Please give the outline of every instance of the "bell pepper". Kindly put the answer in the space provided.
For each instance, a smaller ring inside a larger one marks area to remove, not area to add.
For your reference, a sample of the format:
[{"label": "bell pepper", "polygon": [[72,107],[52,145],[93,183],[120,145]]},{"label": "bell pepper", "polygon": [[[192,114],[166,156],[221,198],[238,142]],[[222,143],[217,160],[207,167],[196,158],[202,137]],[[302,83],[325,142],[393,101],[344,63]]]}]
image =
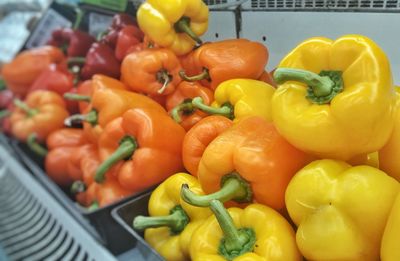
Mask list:
[{"label": "bell pepper", "polygon": [[225,209],[222,203],[217,200],[212,200],[210,207],[214,214],[210,217],[195,231],[190,244],[190,253],[192,260],[233,260],[237,261],[254,260],[303,260],[297,248],[293,229],[286,219],[276,211],[266,206],[259,204],[251,204],[244,209],[236,208]]},{"label": "bell pepper", "polygon": [[202,196],[196,195],[185,187],[182,192],[185,201],[196,206],[208,206],[211,199],[217,199],[225,202],[231,200],[241,203],[248,203],[254,201],[271,207],[278,210],[283,209],[285,204],[284,195],[287,184],[295,173],[309,162],[309,156],[295,148],[280,135],[272,124],[259,117],[255,116],[240,121],[214,139],[205,150],[199,163],[197,175],[203,190],[210,195]]},{"label": "bell pepper", "polygon": [[138,27],[131,25],[132,26],[127,26],[123,28],[119,31],[115,49],[115,57],[120,61],[121,61],[127,56],[130,49],[132,47],[136,45],[141,43],[143,40],[144,35],[143,34]]},{"label": "bell pepper", "polygon": [[38,90],[30,93],[27,97],[24,102],[18,99],[13,100],[16,108],[13,112],[10,119],[12,127],[12,134],[18,139],[25,142],[30,134],[36,134],[38,141],[45,141],[48,135],[55,130],[62,128],[64,124],[64,119],[69,115],[65,107],[65,103],[62,98],[56,93],[49,91]]},{"label": "bell pepper", "polygon": [[48,44],[65,50],[68,57],[77,57],[86,56],[86,54],[90,48],[93,42],[95,42],[95,38],[87,33],[76,29],[66,28],[60,28],[52,32],[51,38],[48,42]]},{"label": "bell pepper", "polygon": [[386,224],[381,243],[380,256],[380,260],[385,261],[393,261],[400,260],[400,251],[398,247],[398,243],[400,238],[400,197],[399,193],[394,202],[392,207]]},{"label": "bell pepper", "polygon": [[123,187],[132,191],[137,192],[154,185],[162,181],[174,173],[183,170],[181,155],[182,143],[185,132],[183,128],[172,120],[166,112],[162,113],[156,109],[150,108],[135,108],[127,111],[120,117],[108,123],[101,135],[98,142],[100,159],[102,163],[96,172],[95,181],[99,183],[103,182],[105,178],[105,174],[113,165],[116,170],[119,182]]},{"label": "bell pepper", "polygon": [[104,76],[95,75],[92,79],[92,96],[90,99],[90,104],[85,113],[81,115],[74,115],[68,118],[67,123],[76,119],[84,121],[84,128],[92,143],[96,143],[105,126],[111,121],[116,118],[119,117],[128,110],[134,108],[151,108],[161,113],[166,113],[163,107],[148,97],[143,95],[127,91],[125,91],[126,86],[117,80]]},{"label": "bell pepper", "polygon": [[138,8],[137,15],[137,19],[140,29],[157,45],[171,49],[175,54],[180,55],[186,54],[192,50],[196,43],[201,45],[202,41],[198,38],[206,32],[208,25],[208,6],[201,0],[195,0],[191,1],[187,0],[177,2],[163,1],[146,1]]},{"label": "bell pepper", "polygon": [[109,27],[106,31],[103,36],[100,37],[100,41],[105,43],[111,47],[113,49],[115,49],[117,44],[119,32],[124,28],[128,26],[137,26],[137,23],[134,17],[124,13],[120,13],[113,16],[112,21]]},{"label": "bell pepper", "polygon": [[120,75],[120,64],[114,55],[114,52],[107,44],[95,42],[91,46],[85,58],[84,65],[81,70],[80,76],[85,80],[90,79],[93,75],[98,74],[103,74],[118,79]]},{"label": "bell pepper", "polygon": [[46,143],[49,151],[46,156],[45,161],[45,169],[48,176],[56,183],[62,186],[68,186],[73,182],[74,178],[70,174],[70,170],[76,169],[68,166],[71,164],[71,157],[78,152],[79,148],[83,145],[87,144],[87,140],[82,130],[78,129],[68,128],[69,129],[63,128],[65,129],[60,129],[53,132],[48,136]]},{"label": "bell pepper", "polygon": [[178,59],[173,52],[167,49],[148,49],[131,53],[123,60],[121,68],[121,79],[131,90],[150,95],[166,95],[172,93],[181,81],[179,74],[179,72],[182,68]]},{"label": "bell pepper", "polygon": [[197,177],[197,172],[200,161],[204,152],[209,144],[217,137],[232,126],[233,122],[227,118],[222,116],[214,115],[216,116],[212,116],[206,117],[194,125],[186,134],[183,141],[182,150],[182,159],[186,170],[193,175]]},{"label": "bell pepper", "polygon": [[275,90],[272,86],[264,82],[250,79],[232,79],[221,83],[214,92],[214,102],[209,106],[205,105],[201,97],[193,98],[192,103],[193,107],[209,114],[215,114],[224,116],[237,122],[249,116],[259,116],[268,121],[272,121],[271,102],[272,95],[274,94]]},{"label": "bell pepper", "polygon": [[192,206],[183,201],[180,196],[180,189],[183,183],[189,184],[192,189],[196,191],[196,193],[203,194],[197,179],[185,173],[177,173],[168,178],[162,183],[152,192],[148,205],[148,210],[150,217],[138,216],[133,220],[133,227],[137,230],[145,230],[144,238],[161,256],[167,260],[181,261],[190,260],[189,249],[191,238],[195,230],[203,223],[205,219],[211,215],[210,209]]},{"label": "bell pepper", "polygon": [[279,86],[272,99],[273,119],[279,132],[291,143],[298,148],[322,158],[329,158],[347,160],[360,154],[366,154],[379,150],[388,140],[393,128],[394,116],[393,109],[395,98],[389,62],[385,54],[372,40],[360,35],[348,35],[339,38],[335,41],[320,37],[308,39],[299,45],[286,56],[280,63],[274,74],[274,78]]},{"label": "bell pepper", "polygon": [[[258,79],[263,73],[268,60],[268,51],[266,47],[260,43],[250,41],[246,39],[232,39],[205,44],[193,51],[188,57],[188,62],[184,62],[184,64],[189,63],[191,68],[190,68],[189,72],[196,75],[188,76],[186,71],[182,71],[180,75],[184,81],[198,81],[203,80],[202,84],[209,87],[214,90],[221,83],[227,80],[239,78],[254,79]],[[188,67],[184,66],[185,70]]]},{"label": "bell pepper", "polygon": [[195,124],[207,115],[207,114],[195,109],[192,104],[192,99],[196,97],[200,97],[205,105],[210,105],[214,98],[213,92],[209,89],[200,85],[199,83],[194,83],[182,81],[177,87],[175,91],[171,94],[167,96],[166,101],[166,108],[169,112],[174,120],[179,123],[186,130],[188,130]]},{"label": "bell pepper", "polygon": [[396,96],[395,115],[394,126],[393,131],[388,141],[385,145],[379,152],[379,165],[380,169],[400,182],[400,163],[397,157],[400,152],[400,133],[399,135],[400,127],[400,87],[396,86],[395,91],[396,89]]},{"label": "bell pepper", "polygon": [[353,167],[345,162],[332,160],[317,160],[306,166],[295,175],[287,187],[285,198],[287,210],[291,218],[297,227],[296,241],[300,251],[307,260],[379,260],[379,252],[381,239],[391,207],[400,188],[399,184],[396,180],[379,170],[369,166],[359,166]]},{"label": "bell pepper", "polygon": [[[81,95],[85,97],[78,102],[79,109],[79,113],[84,113],[89,105],[90,99],[90,98],[92,95],[92,82],[91,80],[87,80],[82,82],[78,85],[76,92],[76,94]],[[73,94],[75,94],[74,91]]]},{"label": "bell pepper", "polygon": [[47,69],[50,64],[54,63],[58,63],[62,62],[65,58],[62,52],[58,48],[50,46],[44,46],[24,51],[16,56],[10,63],[4,65],[2,69],[2,74],[3,78],[6,83],[8,89],[12,91],[15,95],[24,97],[28,92],[31,85],[41,73],[43,70]]},{"label": "bell pepper", "polygon": [[276,87],[276,83],[274,81],[272,74],[266,71],[264,71],[258,79],[260,81],[262,81],[274,87]]}]

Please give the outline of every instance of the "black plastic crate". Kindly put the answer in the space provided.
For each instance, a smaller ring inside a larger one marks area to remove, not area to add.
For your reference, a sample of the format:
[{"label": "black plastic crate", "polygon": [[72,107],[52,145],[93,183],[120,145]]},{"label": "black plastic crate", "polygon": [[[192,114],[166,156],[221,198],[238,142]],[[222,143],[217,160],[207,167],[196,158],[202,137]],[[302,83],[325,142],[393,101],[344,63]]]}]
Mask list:
[{"label": "black plastic crate", "polygon": [[72,199],[69,193],[69,188],[62,188],[52,181],[46,174],[43,167],[43,159],[34,154],[26,145],[15,140],[10,140],[11,146],[15,151],[19,158],[40,182],[71,214],[91,235],[110,250],[113,254],[118,255],[127,251],[135,247],[139,247],[136,241],[127,230],[121,227],[112,217],[111,212],[113,208],[143,194],[152,189],[152,188],[130,196],[112,204],[90,211],[82,207]]},{"label": "black plastic crate", "polygon": [[146,260],[156,261],[160,261],[164,260],[144,239],[144,235],[143,231],[137,231],[132,228],[133,220],[136,216],[141,215],[148,216],[148,203],[152,192],[148,192],[117,207],[112,210],[112,216],[119,224],[126,231],[130,234],[130,237],[135,239],[138,243],[137,247],[140,253],[145,256]]}]

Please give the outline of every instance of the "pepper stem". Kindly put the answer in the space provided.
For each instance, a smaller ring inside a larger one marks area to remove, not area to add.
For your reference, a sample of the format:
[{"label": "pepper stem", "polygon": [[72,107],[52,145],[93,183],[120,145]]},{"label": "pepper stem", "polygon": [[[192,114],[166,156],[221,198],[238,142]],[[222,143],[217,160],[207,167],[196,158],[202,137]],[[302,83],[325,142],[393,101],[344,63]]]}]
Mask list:
[{"label": "pepper stem", "polygon": [[131,157],[136,149],[137,149],[138,145],[134,137],[128,136],[126,136],[121,139],[119,147],[115,150],[113,154],[100,165],[97,169],[95,174],[95,178],[94,178],[97,183],[102,183],[105,179],[105,175],[108,170],[119,161],[127,159]]},{"label": "pepper stem", "polygon": [[4,110],[0,110],[0,120],[4,118],[9,116],[10,114],[11,116],[11,112],[9,110],[5,109]]},{"label": "pepper stem", "polygon": [[206,195],[198,195],[192,192],[187,184],[183,184],[181,190],[181,196],[184,201],[192,205],[202,207],[206,207],[210,206],[210,202],[215,199],[224,202],[231,200],[238,202],[251,202],[253,194],[250,186],[239,174],[235,173],[231,173],[223,177],[221,181],[221,189],[214,193]]},{"label": "pepper stem", "polygon": [[96,110],[92,110],[86,114],[75,114],[68,117],[64,120],[64,125],[70,127],[74,125],[74,123],[76,123],[87,122],[93,126],[97,124],[98,120],[98,114]]},{"label": "pepper stem", "polygon": [[36,109],[31,108],[24,102],[19,99],[14,99],[14,105],[24,111],[28,116],[28,117],[32,117],[36,115],[38,112],[38,110]]},{"label": "pepper stem", "polygon": [[174,28],[177,33],[184,33],[188,35],[191,38],[198,44],[200,45],[202,44],[202,40],[194,33],[190,26],[190,18],[185,16],[183,16],[174,24]]},{"label": "pepper stem", "polygon": [[87,208],[88,211],[93,211],[99,208],[99,204],[98,201],[93,201],[91,205],[88,207]]},{"label": "pepper stem", "polygon": [[6,90],[6,84],[4,79],[0,78],[0,91]]},{"label": "pepper stem", "polygon": [[224,208],[223,203],[217,200],[211,200],[210,207],[216,218],[219,224],[224,235],[220,242],[219,249],[219,254],[223,255],[227,260],[232,260],[237,257],[245,253],[253,251],[254,246],[256,241],[256,236],[254,230],[250,228],[243,228],[237,229],[228,211]]},{"label": "pepper stem", "polygon": [[186,100],[185,100],[181,103],[173,108],[171,111],[171,115],[174,121],[181,124],[182,120],[180,115],[181,113],[186,114],[191,114],[193,113],[195,108],[194,107],[192,104],[192,99],[188,99]]},{"label": "pepper stem", "polygon": [[219,108],[215,108],[204,104],[203,99],[200,97],[195,97],[194,99],[193,97],[192,103],[193,107],[199,109],[204,112],[210,114],[215,115],[219,115],[224,116],[230,119],[232,119],[234,118],[233,111],[233,107],[229,102],[224,104]]},{"label": "pepper stem", "polygon": [[91,97],[87,95],[81,95],[73,93],[64,93],[63,97],[68,100],[78,101],[91,102]]},{"label": "pepper stem", "polygon": [[76,194],[86,191],[86,186],[84,182],[79,180],[75,181],[74,181],[71,186],[70,190],[72,194]]},{"label": "pepper stem", "polygon": [[75,18],[74,25],[73,23],[72,29],[74,30],[78,29],[82,21],[82,20],[84,13],[80,8],[74,8],[76,18],[75,16]]},{"label": "pepper stem", "polygon": [[156,78],[159,82],[163,84],[161,88],[157,91],[157,93],[162,94],[164,92],[168,85],[171,81],[171,77],[165,69],[161,69],[161,70],[157,72],[156,77]]},{"label": "pepper stem", "polygon": [[133,223],[133,227],[138,230],[143,230],[149,228],[170,227],[171,233],[175,235],[181,233],[186,227],[190,220],[187,214],[181,206],[178,205],[170,210],[170,215],[166,216],[156,216],[150,217],[142,216],[138,216],[134,219]]},{"label": "pepper stem", "polygon": [[75,64],[84,64],[86,62],[86,58],[84,57],[69,57],[67,60],[68,65]]},{"label": "pepper stem", "polygon": [[307,84],[309,88],[307,92],[307,97],[311,102],[319,104],[324,104],[328,103],[339,93],[343,90],[343,82],[340,71],[322,71],[318,74],[308,71],[299,69],[285,68],[277,68],[274,73],[273,78],[279,85],[287,81],[296,81],[301,82]]},{"label": "pepper stem", "polygon": [[27,140],[27,144],[30,149],[31,150],[36,154],[42,157],[45,157],[47,154],[48,152],[49,151],[37,142],[37,137],[35,133],[31,133],[28,137]]},{"label": "pepper stem", "polygon": [[183,81],[193,82],[203,80],[211,80],[208,69],[207,68],[203,68],[203,70],[200,74],[192,76],[187,76],[184,70],[179,71],[179,74]]}]

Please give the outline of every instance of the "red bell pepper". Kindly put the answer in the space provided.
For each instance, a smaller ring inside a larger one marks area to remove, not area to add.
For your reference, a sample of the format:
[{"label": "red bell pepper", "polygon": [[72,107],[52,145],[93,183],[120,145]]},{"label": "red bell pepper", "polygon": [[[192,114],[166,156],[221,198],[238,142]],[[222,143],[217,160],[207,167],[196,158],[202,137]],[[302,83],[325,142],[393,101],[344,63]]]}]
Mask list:
[{"label": "red bell pepper", "polygon": [[117,41],[116,40],[115,54],[116,58],[120,61],[122,61],[129,51],[131,52],[130,48],[136,45],[141,43],[143,40],[144,35],[142,31],[137,27],[132,25],[128,25],[120,30],[118,34]]},{"label": "red bell pepper", "polygon": [[87,33],[79,30],[75,30],[70,28],[62,28],[56,30],[52,32],[52,38],[48,42],[50,45],[58,47],[65,50],[68,57],[74,57],[85,56],[92,44],[95,40],[95,38]]},{"label": "red bell pepper", "polygon": [[134,17],[130,16],[131,15],[120,13],[122,14],[116,14],[113,18],[110,26],[106,32],[105,36],[101,38],[101,41],[107,44],[112,48],[114,49],[116,46],[119,32],[125,27],[128,26],[136,26],[137,28],[137,23]]}]

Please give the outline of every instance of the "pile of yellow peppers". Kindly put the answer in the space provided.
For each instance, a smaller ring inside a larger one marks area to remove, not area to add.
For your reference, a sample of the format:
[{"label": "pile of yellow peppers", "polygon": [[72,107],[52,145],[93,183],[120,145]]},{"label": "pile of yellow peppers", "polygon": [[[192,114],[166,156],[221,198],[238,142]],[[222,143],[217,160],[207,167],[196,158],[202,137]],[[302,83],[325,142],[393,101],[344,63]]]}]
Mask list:
[{"label": "pile of yellow peppers", "polygon": [[[204,117],[186,133],[185,140],[194,136],[193,132],[204,129],[204,136],[199,136],[188,153],[183,142],[183,162],[189,173],[178,173],[170,177],[153,191],[148,206],[149,216],[138,216],[133,221],[134,230],[145,230],[145,240],[167,260],[303,260],[400,260],[400,249],[397,245],[400,239],[400,161],[397,157],[400,153],[400,89],[395,88],[388,59],[379,46],[368,38],[360,35],[347,35],[334,40],[318,37],[305,40],[284,57],[273,73],[274,88],[264,82],[244,77],[221,82],[216,88],[211,106],[205,106],[200,98],[194,98],[191,105],[206,113],[221,115]],[[204,33],[207,27],[207,12],[194,5],[199,1],[183,1],[186,5],[175,10],[169,9],[159,1],[147,1],[138,11],[138,21],[141,28],[151,40],[180,54],[186,53],[202,41],[195,37]],[[194,34],[188,36],[179,26],[189,23]],[[220,117],[213,126],[211,117]],[[196,157],[196,164],[185,164]],[[293,158],[299,159],[295,164]]]}]

